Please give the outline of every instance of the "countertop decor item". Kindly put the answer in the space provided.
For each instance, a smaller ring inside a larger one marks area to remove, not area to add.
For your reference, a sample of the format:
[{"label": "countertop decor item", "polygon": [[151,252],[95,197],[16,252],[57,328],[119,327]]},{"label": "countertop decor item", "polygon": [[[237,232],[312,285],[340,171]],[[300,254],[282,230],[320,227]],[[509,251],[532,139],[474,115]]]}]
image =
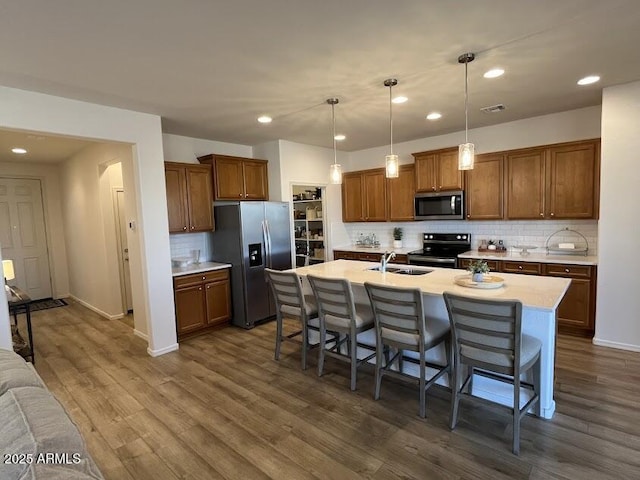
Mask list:
[{"label": "countertop decor item", "polygon": [[467,269],[471,274],[471,279],[475,282],[480,283],[484,281],[484,274],[488,274],[490,270],[486,261],[482,260],[476,260],[471,263]]},{"label": "countertop decor item", "polygon": [[457,285],[469,288],[486,289],[496,289],[502,287],[504,284],[504,279],[501,277],[493,275],[484,275],[483,281],[476,281],[469,275],[459,275],[454,278],[454,281]]},{"label": "countertop decor item", "polygon": [[514,245],[513,248],[515,249],[519,249],[520,251],[520,255],[523,256],[527,256],[531,253],[527,250],[530,250],[538,248],[537,246],[529,245],[524,244],[526,245]]},{"label": "countertop decor item", "polygon": [[402,248],[402,244],[403,230],[401,227],[394,227],[393,232],[393,237],[394,239],[393,244],[394,248]]},{"label": "countertop decor item", "polygon": [[545,245],[547,255],[552,254],[577,255],[582,255],[586,256],[589,250],[589,245],[586,237],[582,234],[567,227],[566,228],[556,231],[547,238]]}]

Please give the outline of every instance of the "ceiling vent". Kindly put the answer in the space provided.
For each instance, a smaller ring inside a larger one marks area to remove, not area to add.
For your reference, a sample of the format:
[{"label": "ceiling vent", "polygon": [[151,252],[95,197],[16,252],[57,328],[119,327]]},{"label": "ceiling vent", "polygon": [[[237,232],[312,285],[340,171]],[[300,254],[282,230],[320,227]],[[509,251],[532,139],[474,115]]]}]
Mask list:
[{"label": "ceiling vent", "polygon": [[506,109],[505,105],[501,104],[497,104],[492,106],[482,107],[480,110],[485,113],[495,113],[500,112]]}]

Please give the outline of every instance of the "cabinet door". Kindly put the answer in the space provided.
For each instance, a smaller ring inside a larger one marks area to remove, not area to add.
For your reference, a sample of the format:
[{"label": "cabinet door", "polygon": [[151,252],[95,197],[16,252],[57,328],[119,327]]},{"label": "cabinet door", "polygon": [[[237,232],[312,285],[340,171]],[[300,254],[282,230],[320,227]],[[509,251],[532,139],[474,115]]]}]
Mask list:
[{"label": "cabinet door", "polygon": [[463,174],[464,172],[458,169],[458,149],[454,149],[442,152],[438,155],[437,164],[437,191],[462,190],[463,188]]},{"label": "cabinet door", "polygon": [[598,179],[599,175],[599,163],[596,152],[596,142],[584,142],[579,144],[550,148],[549,154],[548,214],[550,218],[596,218],[598,211],[597,192],[599,185]]},{"label": "cabinet door", "polygon": [[244,198],[250,200],[268,200],[268,189],[267,162],[261,161],[244,161],[243,164],[244,188]]},{"label": "cabinet door", "polygon": [[414,218],[415,177],[415,169],[414,165],[401,165],[399,169],[399,174],[398,178],[391,178],[387,179],[388,217],[389,221],[412,221]]},{"label": "cabinet door", "polygon": [[334,250],[333,254],[334,256],[334,260],[344,259],[347,260],[358,260],[359,258],[358,254],[355,252],[344,251]]},{"label": "cabinet door", "polygon": [[346,173],[343,175],[342,190],[342,212],[343,222],[358,222],[364,220],[363,209],[363,199],[362,176],[358,171],[357,173]]},{"label": "cabinet door", "polygon": [[[470,266],[472,262],[473,262],[477,259],[459,258],[457,260],[457,268],[462,269],[466,269]],[[500,261],[494,260],[485,260],[491,272],[498,272],[501,270],[500,265]]]},{"label": "cabinet door", "polygon": [[215,159],[214,166],[215,190],[215,198],[218,200],[240,200],[244,199],[243,169],[243,162],[239,159],[219,157]]},{"label": "cabinet door", "polygon": [[466,197],[466,217],[470,220],[490,220],[503,218],[503,185],[504,179],[503,158],[503,154],[486,154],[477,156],[475,163],[474,170],[466,170],[466,177],[465,181],[466,187],[465,193]]},{"label": "cabinet door", "polygon": [[208,165],[186,166],[186,180],[188,203],[189,231],[211,231],[214,229],[213,216],[213,200],[211,176],[211,169]]},{"label": "cabinet door", "polygon": [[590,309],[591,299],[591,280],[573,279],[565,295],[558,308],[557,315],[559,327],[569,327],[573,329],[581,329],[588,333],[593,333],[593,326],[591,323]]},{"label": "cabinet door", "polygon": [[176,289],[175,294],[176,319],[178,336],[199,330],[206,325],[204,292],[202,284],[184,288]]},{"label": "cabinet door", "polygon": [[165,178],[167,197],[167,202],[169,226],[169,233],[175,233],[184,232],[188,230],[187,212],[186,208],[187,202],[187,195],[185,185],[185,171],[184,167],[171,164],[165,164]]},{"label": "cabinet door", "polygon": [[387,217],[386,184],[386,178],[384,169],[373,171],[363,173],[364,198],[364,217],[365,221],[386,221]]},{"label": "cabinet door", "polygon": [[436,176],[435,165],[437,154],[427,154],[423,155],[415,155],[415,184],[417,192],[425,192],[436,191]]},{"label": "cabinet door", "polygon": [[210,325],[217,325],[227,322],[231,317],[230,288],[229,280],[206,283],[205,287],[207,324]]},{"label": "cabinet door", "polygon": [[538,275],[542,275],[542,264],[533,262],[502,261],[502,272],[509,273],[516,273]]},{"label": "cabinet door", "polygon": [[545,149],[532,149],[507,154],[507,167],[506,206],[508,219],[539,219],[544,218],[545,156]]}]

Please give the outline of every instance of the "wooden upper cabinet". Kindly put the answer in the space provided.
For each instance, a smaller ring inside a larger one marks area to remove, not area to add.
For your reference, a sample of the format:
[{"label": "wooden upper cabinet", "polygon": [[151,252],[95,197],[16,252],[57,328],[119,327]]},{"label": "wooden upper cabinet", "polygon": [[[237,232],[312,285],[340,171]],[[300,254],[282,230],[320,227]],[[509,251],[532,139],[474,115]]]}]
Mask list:
[{"label": "wooden upper cabinet", "polygon": [[462,190],[464,186],[464,180],[463,171],[458,170],[458,148],[450,148],[448,149],[426,152],[414,153],[415,163],[415,184],[417,192],[449,191],[458,190]]},{"label": "wooden upper cabinet", "polygon": [[342,212],[343,222],[355,222],[364,221],[363,198],[363,185],[361,172],[351,172],[343,174],[342,185]]},{"label": "wooden upper cabinet", "polygon": [[466,218],[470,220],[495,220],[504,218],[503,208],[504,174],[504,154],[484,154],[476,156],[474,168],[465,172],[465,184]]},{"label": "wooden upper cabinet", "polygon": [[588,141],[550,148],[548,162],[549,170],[547,197],[548,214],[549,218],[597,218],[598,214],[599,200],[598,196],[599,188],[599,141]]},{"label": "wooden upper cabinet", "polygon": [[414,215],[415,179],[415,166],[411,164],[400,165],[398,178],[388,178],[386,184],[388,208],[388,220],[393,221],[414,221]]},{"label": "wooden upper cabinet", "polygon": [[167,162],[165,166],[165,178],[167,194],[167,202],[169,225],[169,233],[175,233],[210,231],[214,230],[213,209],[212,200],[211,167],[207,165],[190,164]]},{"label": "wooden upper cabinet", "polygon": [[387,221],[387,202],[385,169],[375,169],[373,170],[350,172],[343,174],[342,189],[342,204],[343,222],[380,221]]},{"label": "wooden upper cabinet", "polygon": [[510,219],[544,219],[597,218],[599,205],[600,140],[596,139],[520,150],[506,153],[506,216]]},{"label": "wooden upper cabinet", "polygon": [[386,179],[385,169],[377,169],[374,171],[367,171],[363,173],[364,201],[364,221],[387,221]]},{"label": "wooden upper cabinet", "polygon": [[505,188],[506,198],[506,218],[511,219],[539,219],[544,218],[545,182],[545,171],[546,149],[525,149],[506,153],[506,184]]},{"label": "wooden upper cabinet", "polygon": [[267,161],[263,160],[214,154],[198,157],[199,163],[213,165],[214,200],[268,200],[268,186]]}]

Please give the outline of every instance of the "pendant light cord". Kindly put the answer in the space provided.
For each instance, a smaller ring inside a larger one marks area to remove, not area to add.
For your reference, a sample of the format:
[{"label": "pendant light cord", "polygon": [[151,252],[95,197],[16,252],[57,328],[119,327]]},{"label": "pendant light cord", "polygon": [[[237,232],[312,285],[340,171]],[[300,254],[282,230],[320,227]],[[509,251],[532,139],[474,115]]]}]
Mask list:
[{"label": "pendant light cord", "polygon": [[331,103],[332,111],[332,121],[333,129],[332,127],[333,138],[334,160],[334,165],[337,164],[337,148],[336,139],[335,118],[335,103]]},{"label": "pendant light cord", "polygon": [[390,85],[389,88],[389,93],[390,103],[389,101],[390,109],[390,154],[393,155],[393,112],[392,103],[393,105],[392,98],[392,85]]},{"label": "pendant light cord", "polygon": [[465,143],[468,143],[468,60],[465,60]]}]

